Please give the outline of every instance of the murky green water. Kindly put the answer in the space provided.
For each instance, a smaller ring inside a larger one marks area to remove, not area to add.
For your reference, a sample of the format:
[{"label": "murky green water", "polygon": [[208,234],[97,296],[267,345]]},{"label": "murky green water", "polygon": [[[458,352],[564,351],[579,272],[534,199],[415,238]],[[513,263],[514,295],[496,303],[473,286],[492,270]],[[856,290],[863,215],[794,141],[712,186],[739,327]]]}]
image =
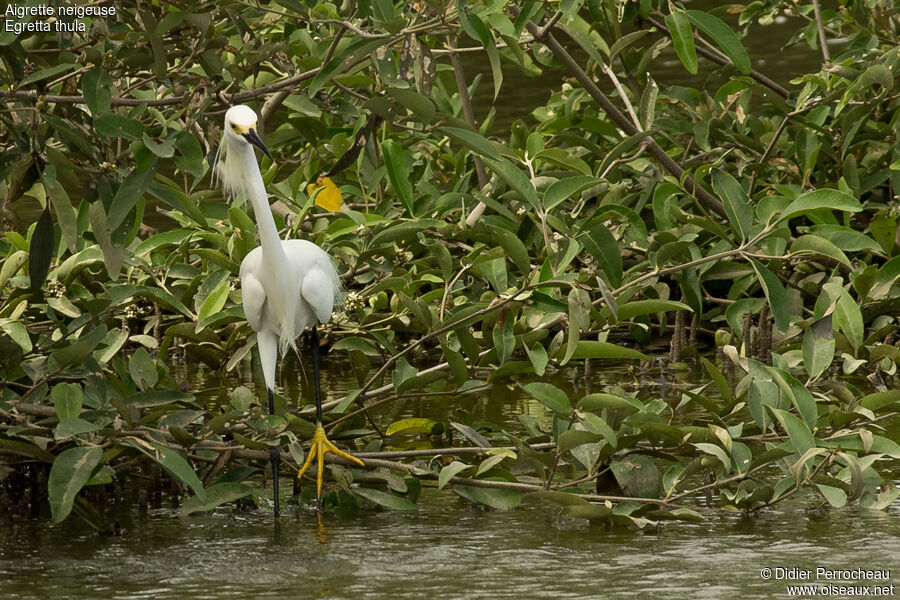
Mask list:
[{"label": "murky green water", "polygon": [[849,509],[818,515],[805,512],[802,501],[746,519],[738,514],[713,516],[705,524],[671,524],[652,534],[629,529],[609,530],[569,518],[557,519],[555,508],[527,503],[513,513],[487,512],[450,493],[426,492],[416,513],[379,512],[349,517],[303,513],[285,518],[277,542],[270,512],[241,513],[226,508],[210,514],[180,519],[169,510],[159,510],[142,519],[131,513],[122,517],[123,533],[120,537],[99,536],[71,522],[53,528],[44,521],[5,522],[0,548],[0,586],[4,598],[152,598],[156,599],[299,598],[686,598],[704,599],[789,597],[785,585],[804,582],[764,579],[760,572],[767,567],[891,569],[890,579],[861,581],[863,585],[895,584],[900,594],[899,514],[867,513]]}]

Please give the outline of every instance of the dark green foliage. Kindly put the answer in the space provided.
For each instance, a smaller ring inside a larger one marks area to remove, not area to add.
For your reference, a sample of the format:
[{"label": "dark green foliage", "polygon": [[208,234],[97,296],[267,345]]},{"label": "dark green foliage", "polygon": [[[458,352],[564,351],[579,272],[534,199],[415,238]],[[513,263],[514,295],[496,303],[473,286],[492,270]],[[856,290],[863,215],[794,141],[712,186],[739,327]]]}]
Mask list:
[{"label": "dark green foliage", "polygon": [[[249,359],[254,343],[234,284],[241,260],[256,246],[256,226],[243,198],[228,203],[210,180],[225,105],[247,102],[263,113],[262,131],[275,159],[260,164],[284,237],[312,239],[335,257],[347,288],[346,304],[324,331],[335,353],[347,356],[360,387],[329,406],[335,436],[362,452],[416,447],[447,459],[408,455],[352,470],[334,463],[325,507],[349,512],[372,506],[412,510],[424,480],[496,509],[512,509],[527,497],[557,503],[567,515],[607,524],[645,527],[661,520],[702,518],[686,506],[697,492],[716,488],[724,506],[756,511],[804,489],[828,504],[885,508],[898,497],[888,459],[900,459],[900,446],[883,423],[898,407],[896,384],[900,257],[895,197],[900,185],[900,46],[888,24],[897,10],[885,2],[851,3],[826,15],[829,35],[847,39],[825,69],[797,77],[786,89],[759,72],[741,40],[790,10],[806,20],[791,43],[817,43],[811,7],[760,1],[710,13],[658,1],[607,3],[392,2],[371,0],[345,15],[320,2],[218,3],[192,13],[167,4],[121,9],[116,19],[94,24],[80,45],[34,34],[0,35],[0,112],[4,211],[13,224],[0,241],[0,484],[13,486],[29,464],[46,471],[52,519],[59,522],[73,510],[95,525],[98,513],[79,492],[84,486],[107,486],[138,469],[185,484],[193,494],[181,510],[186,514],[269,493],[257,480],[273,444],[298,464],[314,425],[276,397],[277,415],[267,415],[249,388],[232,384],[217,404],[202,401],[173,375],[176,359],[201,362],[221,374]],[[355,409],[427,394],[477,394],[501,382],[532,397],[543,419],[525,413],[516,432],[454,412],[454,420],[398,419],[380,436]],[[567,77],[505,132],[494,108],[477,124],[458,83],[505,95],[512,69],[532,75],[563,67]],[[562,368],[614,361],[626,362],[638,385],[572,395],[544,377]],[[349,210],[327,214],[316,206],[307,186],[326,172],[340,185]],[[699,79],[686,88],[647,75],[658,56],[667,51]],[[455,69],[445,49],[477,46],[492,82]],[[706,386],[667,381],[668,396],[648,381],[691,367],[702,363]],[[652,366],[661,342],[671,344],[665,371]]]}]

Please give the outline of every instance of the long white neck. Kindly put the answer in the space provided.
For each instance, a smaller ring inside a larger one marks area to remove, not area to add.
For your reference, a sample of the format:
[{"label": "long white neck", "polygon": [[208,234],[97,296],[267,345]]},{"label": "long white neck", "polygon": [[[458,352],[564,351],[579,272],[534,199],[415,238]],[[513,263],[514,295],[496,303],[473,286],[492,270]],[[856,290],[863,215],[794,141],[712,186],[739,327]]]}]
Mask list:
[{"label": "long white neck", "polygon": [[268,197],[259,167],[252,147],[248,144],[242,144],[232,150],[239,154],[244,168],[244,176],[245,188],[253,209],[263,253],[265,257],[265,261],[274,266],[280,266],[286,259],[279,234],[268,201]]}]

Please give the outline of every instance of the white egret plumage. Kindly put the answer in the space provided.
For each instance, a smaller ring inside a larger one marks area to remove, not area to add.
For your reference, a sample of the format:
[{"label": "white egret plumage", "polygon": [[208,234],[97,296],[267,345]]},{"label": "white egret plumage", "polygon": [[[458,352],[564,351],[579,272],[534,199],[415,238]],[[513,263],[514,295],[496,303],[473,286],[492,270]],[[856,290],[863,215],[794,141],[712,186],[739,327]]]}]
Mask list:
[{"label": "white egret plumage", "polygon": [[[215,172],[225,192],[232,196],[244,193],[252,205],[261,244],[246,255],[240,266],[240,278],[244,311],[251,328],[256,332],[258,349],[268,396],[269,413],[274,413],[275,370],[279,355],[296,346],[296,340],[305,329],[311,329],[317,427],[304,464],[298,472],[298,478],[308,469],[314,459],[318,458],[317,483],[317,497],[321,496],[325,452],[331,452],[362,465],[362,461],[336,448],[327,438],[323,428],[318,357],[319,345],[316,326],[329,321],[335,306],[342,298],[340,279],[330,256],[316,244],[303,240],[281,240],[268,201],[268,196],[253,149],[254,145],[272,158],[257,132],[257,115],[250,107],[239,105],[230,108],[225,115],[225,126]],[[275,491],[275,514],[278,515],[278,473],[281,451],[273,446],[270,453]]]}]

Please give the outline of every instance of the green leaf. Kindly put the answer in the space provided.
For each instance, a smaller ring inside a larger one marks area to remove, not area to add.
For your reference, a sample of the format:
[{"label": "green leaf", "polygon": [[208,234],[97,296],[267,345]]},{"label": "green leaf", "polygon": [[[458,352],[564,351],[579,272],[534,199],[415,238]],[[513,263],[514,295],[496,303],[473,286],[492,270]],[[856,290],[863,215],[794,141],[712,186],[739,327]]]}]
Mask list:
[{"label": "green leaf", "polygon": [[334,53],[331,59],[321,69],[311,81],[306,91],[306,95],[311,98],[333,77],[339,74],[354,63],[354,58],[367,55],[376,49],[390,42],[389,38],[377,38],[379,39],[359,38],[346,47]]},{"label": "green leaf", "polygon": [[508,287],[508,273],[505,258],[494,258],[496,259],[486,260],[478,263],[481,273],[494,289],[499,294],[505,293]]},{"label": "green leaf", "polygon": [[190,174],[194,177],[199,179],[204,175],[205,171],[203,163],[203,149],[200,143],[194,135],[188,131],[182,131],[176,136],[175,147],[179,154],[175,155],[174,160],[175,165],[181,170]]},{"label": "green leaf", "polygon": [[860,503],[862,507],[871,510],[884,510],[893,505],[900,495],[900,488],[894,487],[890,487],[874,495],[869,492],[864,493]]},{"label": "green leaf", "polygon": [[225,503],[234,501],[247,496],[252,493],[254,488],[247,484],[232,482],[225,482],[212,485],[206,489],[206,496],[205,501],[198,496],[194,496],[187,500],[182,506],[179,512],[181,516],[186,516],[198,512],[207,512]]},{"label": "green leaf", "polygon": [[778,330],[782,332],[786,331],[789,325],[790,317],[790,311],[787,293],[784,287],[778,278],[767,267],[757,260],[751,258],[750,262],[757,275],[775,319],[775,325]]},{"label": "green leaf", "polygon": [[6,452],[39,460],[48,463],[52,463],[56,457],[51,453],[41,448],[34,443],[7,439],[0,439],[0,450]]},{"label": "green leaf", "polygon": [[804,334],[802,345],[802,351],[805,367],[811,381],[817,379],[832,362],[834,358],[835,344],[832,314],[828,314],[824,317],[815,321],[809,326]]},{"label": "green leaf", "polygon": [[109,112],[111,105],[111,87],[113,83],[112,79],[108,73],[98,66],[96,66],[82,75],[81,80],[81,88],[87,105],[91,113],[94,117]]},{"label": "green leaf", "polygon": [[578,402],[578,407],[580,410],[592,412],[608,408],[613,409],[625,409],[631,412],[643,410],[644,406],[638,399],[600,392],[587,395]]},{"label": "green leaf", "polygon": [[739,38],[728,25],[710,13],[696,10],[687,10],[686,13],[691,22],[714,40],[719,47],[729,58],[738,70],[744,74],[750,74],[751,70],[750,59]]},{"label": "green leaf", "polygon": [[110,231],[107,224],[107,216],[104,209],[103,202],[98,201],[91,204],[89,210],[89,218],[91,225],[91,229],[103,253],[103,260],[109,277],[113,280],[117,280],[120,273],[123,261],[123,248],[119,245],[114,245],[111,240]]},{"label": "green leaf", "polygon": [[52,219],[48,204],[41,213],[31,238],[29,253],[29,268],[30,286],[32,290],[40,290],[47,276],[55,247],[55,233]]},{"label": "green leaf", "polygon": [[534,369],[535,374],[539,376],[543,376],[546,370],[546,367],[548,363],[548,358],[546,350],[540,342],[536,342],[532,348],[525,347],[527,355]]},{"label": "green leaf", "polygon": [[589,328],[590,320],[590,310],[591,304],[589,296],[585,290],[578,288],[572,288],[569,292],[567,299],[568,309],[568,325],[569,333],[564,355],[560,360],[561,364],[567,363],[571,358],[578,346],[580,339],[580,332]]},{"label": "green leaf", "polygon": [[590,505],[589,501],[573,493],[569,493],[562,491],[546,491],[529,492],[526,497],[529,499],[541,500],[551,502],[563,506]]},{"label": "green leaf", "polygon": [[524,198],[532,208],[539,209],[539,202],[536,190],[532,182],[529,178],[522,170],[505,159],[495,160],[485,157],[485,161],[491,169]]},{"label": "green leaf", "polygon": [[676,53],[686,70],[692,75],[696,75],[698,71],[698,62],[693,39],[693,33],[690,25],[690,21],[685,13],[679,10],[675,10],[670,14],[665,17],[665,22],[673,41]]},{"label": "green leaf", "polygon": [[68,417],[60,420],[54,431],[54,439],[58,441],[63,440],[82,434],[96,431],[102,428],[100,424],[94,423],[75,417]]},{"label": "green leaf", "polygon": [[822,287],[830,294],[831,298],[836,298],[834,314],[835,326],[842,331],[854,350],[858,351],[864,340],[864,332],[865,326],[860,306],[847,291],[839,283],[829,282]]},{"label": "green leaf", "polygon": [[467,425],[456,422],[451,422],[451,425],[461,433],[476,446],[480,448],[489,448],[492,446],[488,440],[473,428]]},{"label": "green leaf", "polygon": [[139,347],[133,354],[129,361],[129,372],[133,381],[139,389],[146,390],[153,387],[157,383],[158,377],[158,372],[156,363],[150,356],[147,350],[143,347]]},{"label": "green leaf", "polygon": [[80,386],[76,384],[59,383],[52,388],[51,395],[56,411],[57,417],[61,420],[67,418],[77,418],[80,414],[82,408],[83,398],[82,390]]},{"label": "green leaf", "polygon": [[407,434],[430,434],[434,431],[435,427],[441,426],[441,423],[428,418],[407,418],[395,422],[390,425],[384,434],[390,436],[400,433]]},{"label": "green leaf", "polygon": [[434,102],[430,99],[414,91],[395,88],[390,88],[386,92],[395,99],[417,117],[420,122],[426,123],[430,123],[434,121],[436,114]]},{"label": "green leaf", "polygon": [[491,38],[489,43],[485,47],[485,51],[487,55],[491,69],[494,88],[494,100],[496,101],[503,82],[503,72],[501,66],[499,53],[493,39]]},{"label": "green leaf", "polygon": [[720,395],[727,405],[732,402],[733,398],[731,387],[725,377],[716,365],[704,357],[700,358],[709,375],[715,383]]},{"label": "green leaf", "polygon": [[[580,340],[569,360],[591,358],[649,360],[648,356],[636,350],[617,345],[612,343],[588,340]],[[554,357],[558,359],[562,357],[563,353],[562,348]]]},{"label": "green leaf", "polygon": [[515,233],[502,227],[489,225],[490,232],[505,251],[507,255],[513,262],[523,275],[527,275],[531,272],[530,257],[527,248]]},{"label": "green leaf", "polygon": [[559,148],[556,147],[552,148],[546,148],[535,153],[532,158],[536,161],[545,162],[557,166],[564,170],[578,173],[584,176],[591,176],[592,172],[591,166],[584,160],[573,153]]},{"label": "green leaf", "polygon": [[731,460],[727,452],[722,448],[716,444],[704,443],[694,443],[693,445],[698,449],[705,453],[716,457],[724,467],[726,473],[731,470]]},{"label": "green leaf", "polygon": [[443,489],[449,482],[451,478],[456,476],[461,472],[471,468],[473,466],[462,462],[454,460],[448,465],[442,468],[439,474],[438,481],[438,490]]},{"label": "green leaf", "polygon": [[590,176],[573,176],[561,179],[551,184],[544,193],[543,203],[545,212],[549,212],[559,204],[573,195],[598,184],[604,180]]},{"label": "green leaf", "polygon": [[83,335],[80,339],[51,353],[48,362],[49,363],[60,370],[81,360],[97,346],[107,336],[107,329],[105,325],[100,325],[92,331]]},{"label": "green leaf", "polygon": [[635,42],[651,33],[650,29],[641,29],[643,30],[634,31],[618,38],[610,48],[608,61],[612,62],[620,52],[634,44]]},{"label": "green leaf", "polygon": [[76,495],[89,479],[92,472],[99,462],[103,453],[99,447],[75,447],[64,451],[57,456],[52,465],[48,480],[48,493],[53,523],[58,523],[62,521],[70,514]]},{"label": "green leaf", "polygon": [[790,250],[792,255],[810,253],[829,257],[849,267],[852,266],[850,261],[843,251],[831,242],[821,237],[812,234],[808,234],[798,237],[791,245]]},{"label": "green leaf", "polygon": [[606,438],[601,434],[583,430],[573,429],[566,430],[559,436],[558,451],[562,453],[573,449],[584,444],[596,442]]},{"label": "green leaf", "polygon": [[478,15],[468,7],[468,0],[457,0],[458,16],[459,23],[461,28],[472,40],[479,42],[484,46],[488,44],[491,38],[490,33],[484,23]]},{"label": "green leaf", "polygon": [[134,172],[124,181],[116,192],[107,215],[107,227],[110,232],[115,231],[132,211],[138,201],[143,195],[152,181],[155,173],[154,169],[149,168],[141,172]]},{"label": "green leaf", "polygon": [[572,505],[566,506],[563,510],[564,514],[572,517],[584,519],[593,522],[608,523],[611,519],[612,513],[611,509],[604,504],[589,504],[582,505]]},{"label": "green leaf", "polygon": [[6,284],[25,264],[28,261],[29,253],[23,250],[18,250],[5,258],[0,269],[0,289],[2,289]]},{"label": "green leaf", "polygon": [[809,450],[816,447],[816,441],[807,425],[796,416],[790,412],[780,409],[769,407],[769,409],[778,420],[787,433],[797,453],[802,455]]},{"label": "green leaf", "polygon": [[599,223],[577,237],[578,241],[589,251],[606,276],[611,287],[617,287],[621,285],[623,272],[622,259],[618,243],[616,239],[605,225]]},{"label": "green leaf", "polygon": [[564,23],[558,23],[557,27],[563,31],[576,42],[585,53],[597,64],[607,64],[600,52],[601,51],[608,56],[608,47],[598,31],[593,31],[593,27],[583,19],[575,15]]},{"label": "green leaf", "polygon": [[226,277],[206,298],[199,309],[197,317],[198,321],[197,328],[198,333],[204,329],[209,323],[209,322],[217,317],[224,306],[231,288],[230,282]]},{"label": "green leaf", "polygon": [[94,118],[94,127],[99,134],[105,137],[118,137],[130,139],[141,139],[144,132],[144,127],[141,122],[133,119],[121,116],[115,113],[104,113]]},{"label": "green leaf", "polygon": [[722,201],[729,224],[739,240],[742,242],[747,240],[753,223],[753,210],[749,203],[746,193],[738,181],[727,172],[717,169],[712,169],[712,183],[714,189]]},{"label": "green leaf", "polygon": [[873,411],[877,411],[896,403],[900,403],[900,390],[894,389],[885,391],[869,394],[859,399],[858,405]]},{"label": "green leaf", "polygon": [[381,506],[394,510],[407,511],[413,511],[417,510],[417,505],[408,499],[373,489],[360,487],[353,489],[353,493]]},{"label": "green leaf", "polygon": [[572,408],[568,397],[562,390],[551,384],[542,382],[534,382],[524,385],[518,384],[523,390],[560,416],[567,416]]},{"label": "green leaf", "polygon": [[200,503],[206,501],[206,494],[202,483],[193,469],[186,459],[176,451],[167,447],[150,442],[127,439],[123,444],[136,448],[159,464],[172,476],[189,486],[200,499]]},{"label": "green leaf", "polygon": [[[79,65],[69,63],[62,63],[49,67],[39,69],[21,80],[18,85],[19,88],[23,88],[35,82],[56,77],[56,76],[71,70]],[[11,19],[13,15],[8,15],[7,19]]]},{"label": "green leaf", "polygon": [[[876,253],[881,253],[883,248],[871,237],[853,229],[839,225],[831,224],[818,224],[809,228],[809,232],[818,236],[826,239],[845,252],[851,252],[866,251]],[[893,233],[891,233],[891,244],[893,244]],[[869,223],[870,231],[874,221]]]},{"label": "green leaf", "polygon": [[524,493],[516,491],[503,489],[492,489],[461,485],[455,485],[453,488],[455,492],[473,502],[483,504],[498,510],[511,510],[520,504]]},{"label": "green leaf", "polygon": [[445,126],[437,128],[437,130],[470,149],[480,156],[497,160],[501,160],[500,154],[495,146],[488,139],[473,131],[455,127]]},{"label": "green leaf", "polygon": [[661,473],[653,460],[648,456],[637,454],[632,454],[610,463],[610,468],[616,480],[628,496],[644,498],[658,498],[661,486]]},{"label": "green leaf", "polygon": [[392,374],[392,382],[396,390],[400,393],[404,382],[416,376],[418,372],[416,368],[410,364],[406,359],[401,357],[397,362],[397,366]]},{"label": "green leaf", "polygon": [[669,300],[637,300],[618,305],[618,314],[619,320],[629,320],[642,315],[661,313],[676,310],[683,310],[693,312],[690,306],[681,302]]},{"label": "green leaf", "polygon": [[170,137],[158,143],[151,138],[145,131],[142,137],[143,144],[155,155],[162,158],[171,158],[174,154],[175,150],[174,145],[176,141],[176,137]]},{"label": "green leaf", "polygon": [[822,484],[816,483],[815,485],[832,507],[839,508],[846,506],[848,498],[846,493],[843,489]]},{"label": "green leaf", "polygon": [[69,251],[73,253],[76,251],[78,240],[78,229],[76,213],[70,199],[63,186],[58,180],[52,187],[45,178],[45,186],[56,217],[56,223],[60,228],[64,242]]},{"label": "green leaf", "polygon": [[848,212],[859,212],[862,208],[858,201],[852,196],[836,189],[826,188],[808,192],[801,195],[789,204],[778,217],[777,222],[786,221],[797,216],[804,216],[819,210],[836,210]]},{"label": "green leaf", "polygon": [[[509,360],[515,349],[516,339],[513,333],[511,323],[504,323],[493,328],[492,335],[492,339],[497,355],[498,360],[502,364]],[[511,313],[507,313],[509,314],[511,318]]]},{"label": "green leaf", "polygon": [[405,152],[403,148],[391,139],[386,139],[381,146],[389,179],[392,187],[398,198],[410,216],[414,216],[414,201],[412,185],[410,181]]}]

